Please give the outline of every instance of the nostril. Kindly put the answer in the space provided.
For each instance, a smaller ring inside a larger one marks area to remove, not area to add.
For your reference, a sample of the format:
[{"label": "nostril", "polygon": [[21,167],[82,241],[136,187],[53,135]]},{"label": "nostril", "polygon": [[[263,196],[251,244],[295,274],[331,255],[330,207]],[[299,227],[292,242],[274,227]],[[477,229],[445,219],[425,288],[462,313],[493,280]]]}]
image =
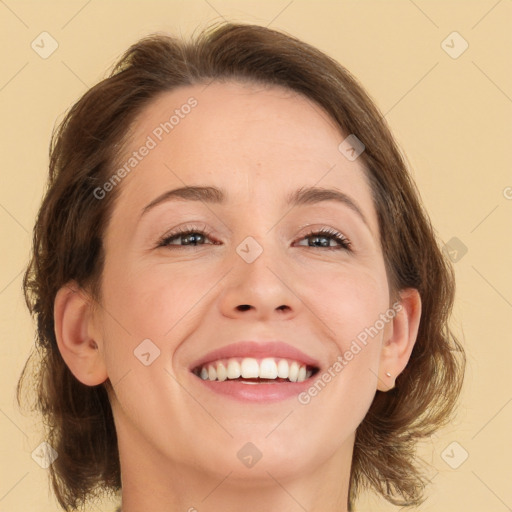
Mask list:
[{"label": "nostril", "polygon": [[238,308],[236,309],[243,311],[248,310],[246,309],[250,309],[251,306],[249,305],[240,305],[236,307]]}]

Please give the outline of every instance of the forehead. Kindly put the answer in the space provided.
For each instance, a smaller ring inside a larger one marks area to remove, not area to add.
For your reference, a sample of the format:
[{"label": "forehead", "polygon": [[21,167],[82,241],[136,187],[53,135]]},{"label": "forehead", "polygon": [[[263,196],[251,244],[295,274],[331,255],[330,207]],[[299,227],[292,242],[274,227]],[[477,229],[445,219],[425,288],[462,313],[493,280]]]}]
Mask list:
[{"label": "forehead", "polygon": [[161,135],[173,134],[175,138],[187,132],[187,127],[198,131],[208,140],[208,134],[217,138],[229,133],[230,140],[234,134],[230,131],[243,126],[245,132],[239,133],[240,137],[247,133],[257,133],[261,136],[261,128],[286,127],[287,131],[315,142],[315,134],[317,130],[324,131],[329,126],[333,135],[340,136],[340,129],[331,117],[317,104],[305,96],[284,87],[265,84],[230,82],[213,82],[209,84],[199,84],[183,86],[169,92],[162,92],[143,110],[136,123],[135,137],[140,137],[153,131],[166,121],[171,120],[171,126]]},{"label": "forehead", "polygon": [[280,201],[301,186],[314,186],[337,189],[356,198],[364,211],[375,234],[377,228],[371,193],[361,159],[350,161],[339,151],[339,145],[346,137],[334,120],[317,104],[305,96],[284,88],[257,84],[225,83],[214,82],[209,85],[199,84],[181,87],[170,92],[161,93],[143,110],[134,123],[122,164],[141,148],[150,146],[122,184],[121,203],[143,206],[167,189],[190,185],[211,185],[226,190],[227,199],[240,202],[253,200]]}]

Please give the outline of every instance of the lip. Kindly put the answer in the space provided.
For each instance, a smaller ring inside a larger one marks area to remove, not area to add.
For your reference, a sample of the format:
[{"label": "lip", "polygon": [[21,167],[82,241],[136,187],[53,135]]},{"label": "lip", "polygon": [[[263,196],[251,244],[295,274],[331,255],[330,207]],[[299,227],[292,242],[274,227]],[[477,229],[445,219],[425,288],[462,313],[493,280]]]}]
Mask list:
[{"label": "lip", "polygon": [[298,395],[303,392],[312,385],[314,376],[301,382],[261,383],[252,385],[233,380],[220,381],[213,381],[203,380],[198,377],[193,376],[198,385],[209,390],[218,395],[246,403],[250,402],[253,403],[270,403],[292,398],[297,399]]},{"label": "lip", "polygon": [[311,385],[315,375],[301,382],[263,382],[255,384],[248,384],[236,380],[214,381],[204,380],[194,374],[193,370],[208,363],[221,359],[247,357],[258,358],[270,357],[294,360],[302,364],[320,369],[320,362],[293,346],[281,341],[268,341],[264,342],[250,341],[239,341],[209,352],[199,359],[192,363],[189,369],[194,382],[198,384],[203,389],[207,389],[218,395],[242,402],[263,403],[269,403],[297,397],[300,393],[305,391]]},{"label": "lip", "polygon": [[190,371],[198,367],[220,359],[226,359],[238,357],[246,357],[259,358],[270,357],[288,359],[294,360],[300,363],[319,368],[320,366],[319,362],[315,359],[293,346],[281,341],[268,341],[264,342],[250,341],[239,341],[209,352],[191,364],[189,368]]}]

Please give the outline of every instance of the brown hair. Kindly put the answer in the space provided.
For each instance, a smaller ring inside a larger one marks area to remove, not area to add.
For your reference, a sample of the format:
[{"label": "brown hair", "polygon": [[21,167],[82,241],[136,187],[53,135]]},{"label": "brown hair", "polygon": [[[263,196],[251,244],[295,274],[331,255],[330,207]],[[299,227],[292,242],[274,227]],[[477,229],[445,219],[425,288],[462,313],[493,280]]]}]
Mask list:
[{"label": "brown hair", "polygon": [[[426,480],[415,462],[415,442],[433,433],[450,418],[463,383],[465,353],[448,325],[455,292],[453,269],[440,249],[429,219],[387,124],[365,91],[344,67],[317,49],[287,34],[255,25],[224,23],[205,29],[194,41],[186,42],[161,34],[149,35],[130,47],[115,65],[110,75],[84,94],[52,134],[48,187],[35,223],[32,258],[23,279],[27,305],[37,320],[37,349],[28,360],[18,381],[18,403],[25,378],[32,376],[36,391],[35,407],[45,418],[47,440],[60,455],[50,467],[51,480],[59,503],[66,510],[82,505],[97,492],[118,491],[121,487],[119,457],[116,433],[105,384],[91,387],[81,384],[66,366],[57,347],[53,316],[54,300],[58,289],[73,279],[100,302],[100,281],[104,257],[102,237],[118,191],[114,190],[99,202],[92,192],[108,180],[138,115],[158,94],[181,86],[219,81],[246,81],[284,87],[303,94],[324,108],[346,134],[355,134],[366,146],[360,157],[370,182],[379,224],[382,247],[391,290],[416,287],[422,298],[422,314],[417,339],[409,363],[396,380],[396,388],[386,393],[378,391],[366,417],[357,429],[350,480],[350,508],[360,490],[368,486],[396,505],[413,505],[421,503]],[[33,371],[29,372],[29,363],[36,354],[39,358]]]}]

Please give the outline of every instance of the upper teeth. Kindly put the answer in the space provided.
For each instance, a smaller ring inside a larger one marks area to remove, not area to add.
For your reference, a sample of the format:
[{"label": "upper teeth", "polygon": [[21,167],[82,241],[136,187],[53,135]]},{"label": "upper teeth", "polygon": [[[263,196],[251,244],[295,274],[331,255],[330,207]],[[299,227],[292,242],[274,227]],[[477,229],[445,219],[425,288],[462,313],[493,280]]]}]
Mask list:
[{"label": "upper teeth", "polygon": [[287,379],[292,382],[301,382],[312,376],[312,371],[308,369],[306,365],[297,362],[284,359],[265,358],[261,360],[248,357],[241,359],[233,358],[226,360],[212,362],[202,366],[200,369],[199,374],[203,380],[217,381],[223,381],[227,379],[250,378],[274,379],[279,378]]}]

